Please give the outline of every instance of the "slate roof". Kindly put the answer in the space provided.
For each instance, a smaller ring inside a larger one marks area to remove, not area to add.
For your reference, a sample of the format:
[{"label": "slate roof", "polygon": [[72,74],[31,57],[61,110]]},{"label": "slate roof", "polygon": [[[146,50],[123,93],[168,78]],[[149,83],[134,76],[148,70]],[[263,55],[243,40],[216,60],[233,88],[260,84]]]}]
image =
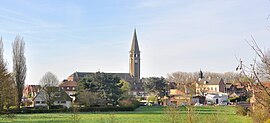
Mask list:
[{"label": "slate roof", "polygon": [[131,47],[131,51],[129,52],[140,53],[139,48],[138,42],[137,38],[136,29],[134,31],[132,43]]},{"label": "slate roof", "polygon": [[[91,76],[95,74],[97,72],[75,72],[71,75],[69,76],[73,76],[74,80],[72,81],[79,81],[79,79],[89,76]],[[121,79],[125,80],[129,82],[132,82],[133,80],[133,79],[130,75],[129,73],[104,73],[106,74],[110,74],[110,75],[119,77]]]},{"label": "slate roof", "polygon": [[214,85],[219,85],[219,84],[221,81],[224,82],[222,78],[214,78],[206,79],[204,78],[198,81],[199,84]]}]

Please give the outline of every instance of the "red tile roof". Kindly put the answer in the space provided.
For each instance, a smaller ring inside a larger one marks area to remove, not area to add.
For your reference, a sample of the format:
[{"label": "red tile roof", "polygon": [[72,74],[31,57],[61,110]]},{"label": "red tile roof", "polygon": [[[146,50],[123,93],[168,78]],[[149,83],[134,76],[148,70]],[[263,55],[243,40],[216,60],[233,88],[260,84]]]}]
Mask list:
[{"label": "red tile roof", "polygon": [[77,87],[77,82],[73,81],[63,81],[65,82],[61,82],[59,85],[59,87]]}]

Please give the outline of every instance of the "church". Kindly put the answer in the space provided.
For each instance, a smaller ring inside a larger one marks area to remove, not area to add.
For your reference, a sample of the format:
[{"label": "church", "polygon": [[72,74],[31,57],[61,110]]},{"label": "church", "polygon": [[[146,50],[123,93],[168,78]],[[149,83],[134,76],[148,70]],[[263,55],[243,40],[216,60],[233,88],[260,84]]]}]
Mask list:
[{"label": "church", "polygon": [[[136,28],[134,31],[134,32],[130,50],[129,55],[129,73],[104,73],[107,74],[111,74],[111,75],[119,77],[121,79],[126,81],[130,83],[131,87],[131,91],[130,93],[131,95],[140,96],[144,96],[144,91],[142,81],[140,78],[140,53],[138,41],[136,32]],[[79,82],[79,80],[90,75],[96,73],[94,72],[78,72],[76,71],[67,78],[67,81],[62,82],[64,83],[69,82]]]}]

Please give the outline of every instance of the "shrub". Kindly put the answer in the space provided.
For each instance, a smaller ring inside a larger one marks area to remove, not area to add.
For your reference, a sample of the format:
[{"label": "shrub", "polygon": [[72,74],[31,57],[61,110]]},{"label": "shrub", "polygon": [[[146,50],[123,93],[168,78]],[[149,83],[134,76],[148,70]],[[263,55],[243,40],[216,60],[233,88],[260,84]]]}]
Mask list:
[{"label": "shrub", "polygon": [[241,106],[236,106],[236,114],[244,116],[246,116],[248,112],[248,108]]},{"label": "shrub", "polygon": [[253,110],[252,111],[251,116],[253,120],[254,123],[262,123],[267,121],[270,117],[269,110],[263,106],[257,103],[258,104],[255,104],[253,108],[255,109]]},{"label": "shrub", "polygon": [[119,105],[122,106],[133,106],[133,105],[132,101],[128,100],[121,100],[120,102],[119,100]]}]

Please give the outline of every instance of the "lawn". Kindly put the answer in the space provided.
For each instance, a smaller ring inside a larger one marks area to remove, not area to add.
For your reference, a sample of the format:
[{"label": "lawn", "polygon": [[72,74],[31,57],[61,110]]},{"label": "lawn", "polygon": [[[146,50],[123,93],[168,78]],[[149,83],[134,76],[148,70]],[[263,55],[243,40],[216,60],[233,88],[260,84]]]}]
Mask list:
[{"label": "lawn", "polygon": [[[80,123],[164,123],[172,121],[172,119],[177,119],[177,123],[180,122],[186,122],[188,116],[187,112],[184,107],[181,107],[179,111],[175,114],[171,114],[164,112],[169,108],[163,107],[156,107],[139,107],[136,111],[130,112],[106,112],[84,113],[80,113],[77,115],[80,119]],[[203,123],[219,122],[230,123],[251,123],[251,118],[249,117],[239,116],[235,114],[235,107],[227,106],[221,107],[223,106],[204,106],[202,107],[195,107],[190,109],[192,113],[191,118],[195,120],[194,122]],[[0,123],[6,122],[25,123],[65,123],[69,122],[72,118],[72,113],[48,113],[46,114],[21,114],[15,115],[12,119],[12,116],[9,117],[5,115],[0,116]],[[172,118],[174,115],[177,117]]]}]

